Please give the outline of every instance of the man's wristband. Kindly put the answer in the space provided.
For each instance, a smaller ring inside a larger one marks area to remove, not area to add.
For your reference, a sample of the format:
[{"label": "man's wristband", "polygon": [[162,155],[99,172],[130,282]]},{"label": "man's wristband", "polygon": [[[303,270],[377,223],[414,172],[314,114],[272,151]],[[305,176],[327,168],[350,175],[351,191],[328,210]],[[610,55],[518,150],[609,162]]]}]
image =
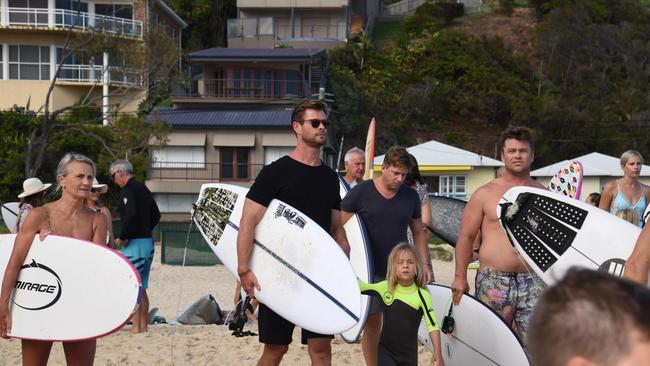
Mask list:
[{"label": "man's wristband", "polygon": [[250,272],[252,271],[249,269],[245,271],[238,272],[238,276],[241,277]]}]

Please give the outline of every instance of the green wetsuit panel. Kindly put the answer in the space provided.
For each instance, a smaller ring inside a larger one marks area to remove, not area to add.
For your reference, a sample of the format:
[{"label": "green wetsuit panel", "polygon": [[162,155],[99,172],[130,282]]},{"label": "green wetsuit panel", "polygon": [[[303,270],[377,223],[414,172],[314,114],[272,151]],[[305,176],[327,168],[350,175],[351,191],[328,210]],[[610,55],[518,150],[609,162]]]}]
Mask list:
[{"label": "green wetsuit panel", "polygon": [[[380,344],[390,355],[393,362],[400,365],[417,364],[417,333],[423,314],[429,333],[440,329],[432,306],[429,292],[424,289],[420,289],[414,284],[408,287],[397,284],[393,292],[389,292],[387,281],[371,284],[359,280],[360,289],[363,294],[381,297],[383,304],[383,324],[380,339]],[[421,303],[423,298],[425,303]],[[418,289],[421,295],[418,294]]]}]

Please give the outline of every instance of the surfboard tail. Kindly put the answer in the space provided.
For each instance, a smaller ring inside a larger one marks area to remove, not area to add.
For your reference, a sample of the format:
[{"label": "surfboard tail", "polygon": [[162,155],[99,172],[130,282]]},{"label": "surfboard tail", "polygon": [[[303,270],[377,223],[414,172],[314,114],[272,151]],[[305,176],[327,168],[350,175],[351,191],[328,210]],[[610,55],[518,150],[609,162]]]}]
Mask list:
[{"label": "surfboard tail", "polygon": [[374,153],[375,137],[376,121],[374,117],[373,117],[370,123],[368,130],[365,147],[365,164],[366,170],[363,179],[366,180],[372,179],[374,175],[373,167]]}]

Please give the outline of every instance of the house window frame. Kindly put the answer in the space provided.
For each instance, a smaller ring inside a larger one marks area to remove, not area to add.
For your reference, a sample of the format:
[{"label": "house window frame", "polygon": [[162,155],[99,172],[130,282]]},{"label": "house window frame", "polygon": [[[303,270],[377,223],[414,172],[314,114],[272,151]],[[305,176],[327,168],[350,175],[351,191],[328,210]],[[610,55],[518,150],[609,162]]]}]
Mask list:
[{"label": "house window frame", "polygon": [[[206,154],[204,146],[163,146],[165,147],[154,148],[152,151],[152,161],[151,166],[155,169],[185,169],[189,170],[194,169],[206,169]],[[175,159],[170,160],[168,154],[173,153],[175,149],[177,151],[187,149],[193,158],[195,157],[195,153],[200,159],[193,159],[190,161],[183,161]],[[158,160],[158,157],[163,157],[163,159]]]},{"label": "house window frame", "polygon": [[[467,197],[467,175],[439,175],[439,184],[438,193],[440,196],[444,196],[458,198]],[[462,178],[462,184],[458,183],[459,178]]]},{"label": "house window frame", "polygon": [[[50,80],[50,72],[51,68],[50,59],[50,47],[42,45],[31,45],[9,44],[9,57],[7,61],[9,66],[9,72],[8,79],[13,80]],[[21,60],[21,54],[25,51],[21,51],[26,47],[36,47],[38,50],[38,62],[26,61]],[[25,78],[21,77],[22,72],[21,71],[23,66],[38,66],[38,78]],[[17,49],[16,60],[12,62],[12,49]],[[13,77],[12,72],[12,66],[18,68],[15,70],[17,73],[16,77]]]},{"label": "house window frame", "polygon": [[[223,181],[247,181],[252,179],[251,162],[251,148],[242,146],[221,146],[219,149],[219,178]],[[244,177],[238,176],[240,165],[245,163],[239,163],[238,158],[244,150],[246,154],[246,176]],[[224,150],[232,150],[232,155],[231,162],[229,163],[224,162]],[[228,164],[232,170],[230,176],[224,176],[224,168]]]}]

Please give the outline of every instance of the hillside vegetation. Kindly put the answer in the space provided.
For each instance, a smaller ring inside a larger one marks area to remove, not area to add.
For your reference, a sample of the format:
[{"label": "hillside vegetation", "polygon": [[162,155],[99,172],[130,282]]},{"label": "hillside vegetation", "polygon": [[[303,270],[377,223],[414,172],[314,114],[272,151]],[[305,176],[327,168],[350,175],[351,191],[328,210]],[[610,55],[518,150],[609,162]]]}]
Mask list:
[{"label": "hillside vegetation", "polygon": [[382,152],[392,144],[412,145],[432,138],[490,156],[495,156],[496,135],[508,125],[524,125],[533,129],[538,137],[536,167],[594,151],[618,156],[624,149],[635,148],[647,153],[650,116],[650,34],[647,30],[650,18],[647,5],[637,0],[534,0],[532,8],[514,10],[509,14],[494,13],[457,17],[456,9],[440,9],[441,5],[425,4],[402,24],[379,25],[379,42],[374,43],[362,38],[333,51],[329,82],[336,99],[333,112],[340,126],[338,133],[345,135],[346,147],[363,144],[368,122],[374,115],[378,121],[378,152]]}]

